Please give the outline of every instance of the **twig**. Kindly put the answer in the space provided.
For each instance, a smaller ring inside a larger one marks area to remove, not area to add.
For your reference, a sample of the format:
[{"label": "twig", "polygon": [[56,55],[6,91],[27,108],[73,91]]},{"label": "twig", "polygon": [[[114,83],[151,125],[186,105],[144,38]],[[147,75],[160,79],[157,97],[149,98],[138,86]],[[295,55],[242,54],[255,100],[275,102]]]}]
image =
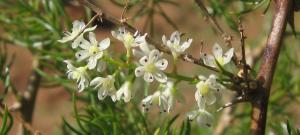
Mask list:
[{"label": "twig", "polygon": [[244,30],[241,22],[239,19],[239,28],[240,38],[242,53],[242,59],[241,63],[242,62],[243,69],[244,83],[245,81],[247,88],[245,89],[249,89],[248,78],[248,66],[246,61],[245,50],[245,40],[246,38],[244,34]]},{"label": "twig", "polygon": [[129,0],[124,0],[126,1],[125,4],[125,5],[122,12],[120,21],[122,22],[126,22],[128,18],[125,17],[125,14],[128,8],[128,6]]},{"label": "twig", "polygon": [[218,109],[217,108],[217,112],[218,112],[228,107],[230,107],[236,104],[244,102],[249,101],[249,99],[242,96],[238,96],[240,97],[237,97],[231,101],[232,102],[227,103],[223,106]]},{"label": "twig", "polygon": [[275,0],[276,5],[275,8],[275,12],[271,30],[264,50],[263,58],[257,78],[261,80],[262,86],[258,88],[258,92],[256,98],[252,100],[252,107],[251,119],[252,117],[251,124],[251,135],[264,135],[265,133],[268,103],[273,77],[275,70],[277,61],[280,51],[284,34],[286,28],[289,12],[293,11],[289,8],[291,8],[292,0]]}]

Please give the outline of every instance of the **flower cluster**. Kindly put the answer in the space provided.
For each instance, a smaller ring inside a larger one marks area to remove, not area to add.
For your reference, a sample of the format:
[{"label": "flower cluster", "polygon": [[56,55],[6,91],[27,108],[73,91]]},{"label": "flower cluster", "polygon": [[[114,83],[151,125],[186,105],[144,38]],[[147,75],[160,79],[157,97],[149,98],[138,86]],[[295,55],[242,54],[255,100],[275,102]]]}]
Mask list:
[{"label": "flower cluster", "polygon": [[188,116],[188,117],[190,120],[197,119],[198,124],[204,126],[208,126],[209,128],[212,124],[212,115],[208,112],[206,110],[206,105],[211,105],[215,103],[217,98],[216,97],[218,93],[224,89],[224,87],[220,84],[217,81],[217,80],[216,76],[212,74],[207,78],[203,76],[199,76],[199,80],[201,80],[196,84],[195,101],[196,99],[198,109],[195,111],[189,113]]},{"label": "flower cluster", "polygon": [[[211,105],[215,103],[217,99],[217,95],[226,88],[218,82],[217,78],[218,77],[213,74],[212,74],[207,78],[204,76],[198,76],[199,81],[196,85],[195,99],[197,103],[197,107],[198,109],[187,114],[188,120],[192,120],[196,119],[197,123],[202,126],[206,126],[209,127],[212,125],[213,119],[213,115],[209,113],[206,109],[206,105]],[[201,53],[201,57],[205,65],[215,68],[218,67],[218,68],[222,68],[231,61],[232,56],[233,57],[234,50],[233,48],[229,49],[224,55],[222,48],[216,43],[215,43],[212,50],[213,54],[213,56],[205,53]]]},{"label": "flower cluster", "polygon": [[[92,31],[96,29],[96,26],[88,28],[83,21],[74,21],[73,24],[72,32],[65,32],[65,36],[60,40],[57,40],[62,43],[71,42],[72,48],[76,51],[75,56],[77,63],[84,63],[84,66],[75,67],[72,63],[76,63],[69,60],[64,61],[67,65],[67,77],[70,79],[76,80],[79,92],[81,92],[90,86],[94,89],[98,91],[98,99],[102,100],[109,96],[114,101],[120,101],[129,102],[132,98],[134,94],[133,88],[135,78],[142,78],[147,83],[151,83],[155,81],[159,83],[157,90],[150,95],[147,95],[141,102],[142,106],[145,111],[149,110],[154,105],[160,109],[160,112],[165,112],[169,113],[174,106],[176,100],[180,102],[181,96],[176,86],[178,84],[173,82],[174,80],[168,78],[164,70],[166,70],[169,64],[168,60],[164,58],[163,53],[161,52],[146,41],[147,34],[141,35],[137,30],[134,34],[126,30],[125,27],[121,27],[111,32],[112,36],[123,44],[126,50],[126,61],[118,61],[110,57],[107,51],[111,43],[110,38],[106,38],[98,42],[95,35]],[[189,120],[196,119],[199,125],[210,126],[212,125],[213,117],[207,110],[207,106],[214,104],[217,100],[216,95],[225,89],[219,82],[218,78],[214,75],[210,75],[209,77],[200,76],[195,80],[199,80],[196,86],[195,98],[198,109],[187,114]],[[164,34],[162,37],[162,42],[169,50],[173,57],[175,65],[177,60],[190,46],[193,40],[188,38],[186,41],[182,41],[182,34],[176,30],[171,35],[169,40]],[[221,68],[230,62],[233,55],[234,48],[229,49],[224,55],[222,49],[217,43],[212,48],[213,56],[205,53],[201,53],[201,58],[205,65],[215,68]],[[109,62],[116,63],[117,68],[110,75],[106,68]],[[121,75],[123,84],[117,85],[115,84]],[[137,62],[131,60],[133,55],[138,59]],[[92,78],[90,75],[92,71]]]}]

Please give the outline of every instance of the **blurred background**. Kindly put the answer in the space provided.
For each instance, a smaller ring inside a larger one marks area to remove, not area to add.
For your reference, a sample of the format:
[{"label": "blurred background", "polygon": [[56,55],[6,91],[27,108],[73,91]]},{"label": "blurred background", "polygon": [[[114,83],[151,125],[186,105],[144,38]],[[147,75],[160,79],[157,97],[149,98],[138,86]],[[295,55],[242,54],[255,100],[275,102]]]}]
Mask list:
[{"label": "blurred background", "polygon": [[[9,107],[19,106],[16,102],[18,98],[14,91],[22,92],[26,91],[33,71],[41,76],[41,80],[36,97],[31,127],[43,134],[167,134],[213,134],[217,135],[224,134],[248,134],[250,123],[250,104],[240,104],[231,108],[227,108],[220,112],[214,112],[217,108],[230,101],[234,95],[229,90],[224,93],[216,105],[209,108],[215,117],[213,126],[209,128],[205,127],[200,127],[194,122],[187,122],[185,114],[196,107],[194,98],[195,86],[187,82],[180,82],[177,87],[184,97],[184,102],[177,102],[175,107],[170,114],[161,114],[155,107],[146,114],[142,113],[140,102],[145,96],[143,86],[136,86],[137,92],[133,100],[127,104],[120,102],[114,103],[108,99],[99,102],[92,90],[74,94],[76,90],[76,84],[65,76],[66,67],[62,61],[66,59],[75,59],[74,52],[71,47],[56,41],[61,38],[64,31],[70,30],[72,21],[77,20],[82,20],[86,22],[95,14],[75,0],[0,0],[0,41],[1,57],[6,53],[6,61],[2,60],[1,70],[0,94],[5,93],[6,84],[5,79],[8,75],[10,81],[8,91],[3,102]],[[192,46],[186,51],[199,59],[202,41],[204,51],[209,53],[213,44],[217,42],[224,48],[229,48],[224,41],[222,36],[193,0],[182,1],[178,0],[131,0],[125,14],[128,18],[128,22],[157,41],[161,41],[162,34],[168,37],[173,31],[178,30],[193,39]],[[295,34],[293,34],[291,27],[287,27],[286,34],[273,82],[268,111],[267,129],[266,134],[275,135],[286,134],[289,127],[295,134],[300,127],[300,114],[299,104],[300,88],[300,62],[299,58],[300,44],[300,18],[299,13],[295,12]],[[259,66],[261,56],[271,25],[274,8],[274,1],[268,0],[209,0],[204,2],[209,14],[215,18],[223,30],[233,38],[232,45],[235,49],[237,54],[241,54],[239,36],[237,29],[239,19],[241,20],[245,30],[246,40],[247,61],[257,70]],[[95,31],[98,41],[108,37],[112,39],[111,51],[114,58],[122,57],[126,51],[121,43],[113,39],[110,31],[119,27],[104,20],[103,22],[97,21],[93,23],[98,26]],[[122,0],[94,0],[92,2],[113,16],[120,18],[126,3]],[[200,74],[209,75],[211,72],[201,67],[179,60],[178,73],[185,76],[194,77]],[[15,119],[8,134],[13,135],[20,133],[20,120]],[[9,74],[5,76],[4,67],[12,60]],[[149,87],[149,94],[156,90],[157,83]],[[137,77],[136,82],[143,84],[143,80]],[[166,72],[171,72],[173,67],[169,66]],[[12,116],[20,115],[15,112],[11,112]],[[165,55],[170,61],[172,56]]]}]

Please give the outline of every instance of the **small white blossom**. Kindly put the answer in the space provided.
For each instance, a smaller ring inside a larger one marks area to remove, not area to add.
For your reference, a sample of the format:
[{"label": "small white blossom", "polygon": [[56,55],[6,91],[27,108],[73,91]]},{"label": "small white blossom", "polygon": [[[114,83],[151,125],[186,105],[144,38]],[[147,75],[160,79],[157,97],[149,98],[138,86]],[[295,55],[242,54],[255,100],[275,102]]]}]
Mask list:
[{"label": "small white blossom", "polygon": [[[72,32],[67,31],[67,32],[64,33],[64,37],[60,40],[58,40],[58,42],[65,43],[69,41],[71,41],[75,40],[76,36],[80,35],[78,34],[82,34],[82,35],[86,32],[92,31],[95,30],[96,26],[96,25],[92,27],[84,29],[86,25],[84,25],[86,24],[82,21],[75,20],[73,23],[73,25]],[[73,46],[72,44],[73,49],[75,46],[75,49],[78,45],[77,46],[75,45]],[[82,33],[79,32],[83,31],[82,32]]]},{"label": "small white blossom", "polygon": [[[223,86],[216,81],[216,76],[214,75],[210,75],[209,78],[206,79],[206,78],[202,76],[200,82],[197,83],[196,87],[197,89],[195,94],[195,98],[197,102],[199,108],[205,108],[206,103],[207,104],[210,105],[216,102],[216,95],[219,91],[223,89]],[[206,80],[203,80],[204,79]]]},{"label": "small white blossom", "polygon": [[132,91],[133,93],[132,82],[130,81],[125,81],[127,82],[123,83],[119,90],[116,92],[116,100],[119,100],[124,99],[125,102],[129,102],[131,99],[133,95]]},{"label": "small white blossom", "polygon": [[212,50],[213,54],[213,56],[211,55],[209,55],[205,53],[201,54],[201,56],[203,60],[205,65],[212,67],[218,67],[218,64],[215,62],[218,62],[222,67],[230,62],[232,57],[233,57],[234,52],[234,48],[230,48],[225,54],[223,54],[223,50],[222,49],[218,43],[215,43]]},{"label": "small white blossom", "polygon": [[97,41],[94,33],[90,32],[89,34],[89,38],[90,42],[86,41],[83,37],[82,42],[82,44],[79,44],[79,47],[83,49],[83,50],[78,51],[75,55],[77,57],[78,61],[86,60],[87,58],[88,62],[88,68],[90,69],[94,69],[97,65],[97,70],[100,71],[102,71],[105,65],[105,63],[101,61],[98,60],[101,59],[104,53],[104,49],[105,51],[110,45],[110,39],[108,38],[105,39],[100,42]]},{"label": "small white blossom", "polygon": [[153,104],[158,106],[160,108],[160,112],[167,112],[168,104],[166,97],[165,97],[161,91],[157,91],[153,94],[148,96],[142,100],[142,105],[144,110],[148,111]]},{"label": "small white blossom", "polygon": [[141,44],[145,44],[146,42],[145,38],[147,34],[147,33],[142,36],[141,37],[138,33],[138,31],[133,35],[129,32],[125,30],[125,27],[120,27],[118,30],[114,31],[111,32],[113,37],[114,37],[122,42],[123,42],[124,45],[127,50],[129,50],[133,47],[136,47],[140,45]]},{"label": "small white blossom", "polygon": [[73,79],[76,80],[76,81],[78,85],[79,92],[83,91],[87,86],[88,88],[89,82],[88,75],[86,71],[87,71],[87,67],[86,66],[84,67],[74,67],[71,63],[71,62],[67,60],[63,61],[67,64],[67,67],[68,71],[66,72],[67,76],[69,79]]},{"label": "small white blossom", "polygon": [[105,78],[101,77],[97,77],[92,80],[90,84],[90,86],[94,86],[94,89],[98,89],[98,98],[99,100],[103,100],[106,96],[111,96],[111,99],[114,101],[116,101],[116,96],[115,98],[116,90],[116,89],[114,85],[115,79],[112,75],[109,75]]},{"label": "small white blossom", "polygon": [[154,80],[154,78],[158,81],[163,83],[167,81],[167,76],[161,71],[164,70],[167,68],[168,62],[166,59],[160,59],[161,55],[159,51],[155,49],[150,52],[149,55],[142,57],[139,61],[139,63],[142,65],[135,69],[135,74],[138,78],[139,77],[144,75],[144,80],[148,82],[153,82]]},{"label": "small white blossom", "polygon": [[196,121],[199,125],[200,126],[204,126],[211,127],[213,122],[213,116],[208,112],[204,109],[198,109],[198,110],[190,112],[187,115],[188,119],[191,121],[195,119],[196,119]]},{"label": "small white blossom", "polygon": [[163,35],[162,40],[164,45],[165,45],[169,48],[172,53],[173,57],[176,58],[181,54],[188,48],[189,48],[192,42],[192,39],[187,39],[187,41],[181,42],[181,38],[180,37],[181,33],[177,31],[176,31],[172,33],[170,37],[170,41],[169,39],[168,41],[165,35]]}]

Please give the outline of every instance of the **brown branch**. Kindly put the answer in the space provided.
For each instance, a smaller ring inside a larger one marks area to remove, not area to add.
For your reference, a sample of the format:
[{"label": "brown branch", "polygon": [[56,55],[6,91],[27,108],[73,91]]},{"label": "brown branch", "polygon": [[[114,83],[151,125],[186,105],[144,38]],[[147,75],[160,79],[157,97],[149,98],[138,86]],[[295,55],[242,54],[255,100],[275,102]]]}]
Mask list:
[{"label": "brown branch", "polygon": [[227,103],[218,109],[217,108],[217,112],[218,112],[226,108],[231,107],[239,103],[246,102],[250,101],[248,100],[250,99],[240,96],[237,97],[232,100],[232,101]]},{"label": "brown branch", "polygon": [[291,10],[291,6],[292,0],[276,0],[275,12],[273,20],[272,25],[271,31],[270,31],[266,46],[264,50],[263,59],[257,78],[264,84],[258,89],[257,97],[252,100],[252,111],[251,118],[252,116],[251,125],[251,135],[264,135],[265,133],[266,122],[267,114],[268,102],[271,86],[276,65],[282,43],[283,38],[287,23],[287,19],[288,15]]},{"label": "brown branch", "polygon": [[[80,3],[86,6],[95,12],[100,14],[100,17],[105,19],[110,22],[116,25],[123,26],[129,31],[132,33],[134,33],[138,30],[126,22],[123,22],[123,21],[116,18],[107,13],[104,13],[102,9],[93,4],[88,0],[78,0]],[[181,54],[180,58],[185,61],[198,65],[202,66],[208,69],[216,72],[220,72],[218,69],[205,65],[203,61],[200,59],[198,59],[189,54]],[[148,35],[146,38],[147,42],[153,45],[159,50],[162,52],[169,54],[171,54],[171,52],[165,46],[158,42],[157,42],[149,37]]]},{"label": "brown branch", "polygon": [[[33,70],[34,70],[31,75],[29,79],[29,83],[28,84],[27,89],[24,93],[21,99],[20,104],[21,102],[21,107],[19,111],[20,111],[21,116],[24,120],[24,122],[29,123],[33,122],[32,121],[33,114],[35,105],[36,98],[40,84],[42,78],[35,70],[35,68],[42,68],[39,64],[37,59],[34,59],[33,64]],[[29,132],[25,127],[23,131],[24,132]]]},{"label": "brown branch", "polygon": [[241,61],[243,69],[243,74],[245,84],[246,82],[246,87],[247,91],[249,89],[248,76],[248,68],[249,70],[250,66],[249,67],[246,61],[245,46],[245,42],[246,36],[244,35],[244,31],[243,26],[241,20],[239,20],[239,28],[238,28],[240,35],[241,48],[242,52],[242,57]]}]

